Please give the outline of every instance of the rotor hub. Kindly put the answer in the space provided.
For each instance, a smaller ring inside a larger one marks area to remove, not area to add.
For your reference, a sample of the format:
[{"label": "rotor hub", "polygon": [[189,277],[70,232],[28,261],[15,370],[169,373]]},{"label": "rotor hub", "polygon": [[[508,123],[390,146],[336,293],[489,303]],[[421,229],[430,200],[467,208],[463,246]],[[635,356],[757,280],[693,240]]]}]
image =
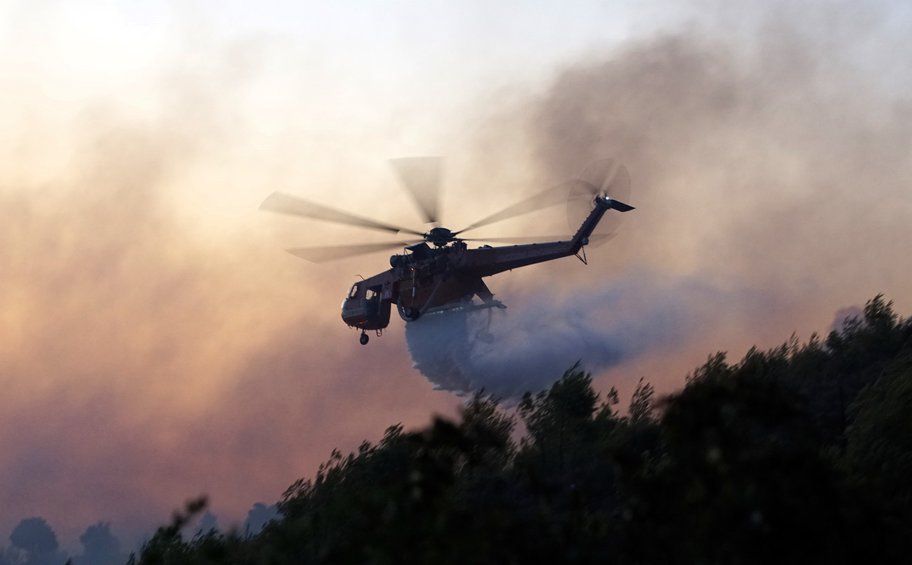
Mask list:
[{"label": "rotor hub", "polygon": [[454,235],[452,231],[443,227],[435,227],[428,232],[425,237],[427,241],[438,247],[442,247],[454,240]]}]

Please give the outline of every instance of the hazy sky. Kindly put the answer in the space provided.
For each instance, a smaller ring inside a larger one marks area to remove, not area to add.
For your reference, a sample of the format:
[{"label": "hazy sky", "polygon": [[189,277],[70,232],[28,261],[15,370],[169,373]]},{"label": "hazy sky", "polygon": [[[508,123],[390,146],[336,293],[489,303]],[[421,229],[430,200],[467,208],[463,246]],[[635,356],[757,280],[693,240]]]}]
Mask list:
[{"label": "hazy sky", "polygon": [[[447,155],[443,216],[453,229],[572,175],[592,159],[617,156],[631,171],[634,206],[617,239],[591,252],[588,268],[571,258],[498,276],[488,286],[516,312],[520,353],[538,340],[567,339],[567,326],[621,342],[630,354],[597,374],[597,386],[629,392],[642,375],[667,392],[710,353],[721,348],[739,358],[752,343],[765,347],[827,329],[836,311],[884,292],[904,315],[911,312],[912,160],[912,12],[905,2],[731,2],[696,0],[692,2],[218,2],[0,2],[0,385],[0,540],[25,516],[44,516],[70,548],[86,525],[104,519],[126,537],[163,520],[186,498],[208,492],[222,524],[240,521],[254,501],[274,502],[294,479],[312,474],[333,448],[352,449],[392,424],[421,425],[435,412],[454,413],[460,399],[437,390],[411,366],[400,319],[365,348],[339,318],[339,303],[352,280],[387,268],[384,253],[327,265],[311,265],[281,251],[288,246],[384,240],[381,236],[258,212],[258,204],[275,189],[389,221],[421,226],[385,159],[413,155]],[[562,210],[486,230],[499,236],[567,228]],[[537,334],[541,311],[560,319]]]}]

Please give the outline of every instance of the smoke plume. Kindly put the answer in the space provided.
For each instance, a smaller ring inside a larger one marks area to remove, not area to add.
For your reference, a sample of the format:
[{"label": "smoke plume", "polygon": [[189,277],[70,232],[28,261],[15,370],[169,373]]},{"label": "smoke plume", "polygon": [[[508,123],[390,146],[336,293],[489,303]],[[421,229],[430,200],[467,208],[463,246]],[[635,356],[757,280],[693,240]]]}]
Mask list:
[{"label": "smoke plume", "polygon": [[[478,133],[479,161],[491,176],[498,166],[521,159],[514,151],[523,148],[539,178],[565,179],[593,160],[613,156],[626,164],[632,177],[634,211],[627,215],[621,235],[593,254],[588,270],[565,270],[551,264],[525,268],[521,301],[510,304],[517,285],[508,284],[498,296],[512,307],[505,312],[460,314],[409,324],[407,335],[415,366],[440,388],[465,392],[483,387],[504,397],[544,386],[576,360],[596,371],[669,347],[719,337],[718,347],[734,349],[781,339],[793,330],[805,335],[825,329],[834,308],[884,291],[890,297],[908,296],[910,261],[897,244],[912,238],[910,186],[912,182],[912,101],[905,87],[912,77],[895,63],[910,52],[900,38],[911,22],[896,5],[878,2],[862,15],[849,2],[832,5],[776,3],[774,9],[745,2],[743,13],[721,7],[695,20],[692,26],[639,39],[564,66],[538,95],[511,97],[488,117],[496,126]],[[499,276],[488,283],[496,293],[506,277]],[[522,228],[534,235],[533,223]]]},{"label": "smoke plume", "polygon": [[668,350],[691,340],[704,338],[714,312],[764,300],[761,292],[730,292],[696,279],[670,279],[654,272],[637,272],[618,280],[575,290],[565,295],[555,291],[529,294],[505,310],[446,311],[427,315],[405,326],[409,349],[416,367],[437,387],[462,394],[483,390],[505,400],[515,400],[526,392],[536,392],[548,386],[577,361],[583,362],[585,368],[596,372],[626,363],[653,350]]}]

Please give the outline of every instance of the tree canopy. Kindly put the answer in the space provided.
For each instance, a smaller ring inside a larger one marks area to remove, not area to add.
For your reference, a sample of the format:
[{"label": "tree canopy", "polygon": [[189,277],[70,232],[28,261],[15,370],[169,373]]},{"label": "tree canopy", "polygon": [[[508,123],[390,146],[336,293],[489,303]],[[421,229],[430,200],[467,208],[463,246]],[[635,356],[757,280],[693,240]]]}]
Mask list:
[{"label": "tree canopy", "polygon": [[794,338],[771,350],[751,349],[738,363],[729,362],[725,353],[713,354],[688,377],[683,390],[658,400],[651,384],[641,379],[625,413],[618,410],[619,398],[613,388],[602,398],[580,365],[572,367],[549,390],[526,395],[512,413],[481,393],[472,398],[455,421],[439,418],[423,429],[408,432],[398,425],[388,428],[378,444],[365,442],[353,453],[334,452],[312,477],[293,482],[279,502],[279,515],[257,534],[204,532],[185,540],[180,526],[206,505],[197,500],[154,536],[132,560],[142,564],[222,563],[243,564],[359,563],[685,563],[807,563],[904,562],[908,559],[912,516],[912,321],[897,316],[889,302],[879,295],[867,303],[862,317],[851,319],[824,339],[814,335],[803,345]]}]

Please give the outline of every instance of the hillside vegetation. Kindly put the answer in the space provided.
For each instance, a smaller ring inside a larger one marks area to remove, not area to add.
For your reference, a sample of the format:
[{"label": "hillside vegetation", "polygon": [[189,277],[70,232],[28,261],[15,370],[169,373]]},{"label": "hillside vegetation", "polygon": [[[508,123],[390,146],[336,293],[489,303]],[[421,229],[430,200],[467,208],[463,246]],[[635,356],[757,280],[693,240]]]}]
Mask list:
[{"label": "hillside vegetation", "polygon": [[658,400],[649,384],[641,381],[626,410],[619,410],[618,393],[596,394],[589,375],[577,365],[545,392],[524,397],[513,417],[484,395],[475,395],[455,421],[439,418],[424,429],[408,432],[400,426],[389,427],[378,444],[365,443],[353,454],[334,452],[313,477],[293,482],[279,503],[280,516],[256,536],[210,531],[185,540],[180,530],[203,504],[191,504],[145,545],[132,560],[139,564],[476,563],[861,563],[908,562],[912,545],[912,322],[894,314],[891,304],[879,295],[867,303],[862,317],[850,319],[838,331],[800,343],[794,339],[769,351],[753,349],[735,364],[718,352],[689,376],[683,390]]}]

